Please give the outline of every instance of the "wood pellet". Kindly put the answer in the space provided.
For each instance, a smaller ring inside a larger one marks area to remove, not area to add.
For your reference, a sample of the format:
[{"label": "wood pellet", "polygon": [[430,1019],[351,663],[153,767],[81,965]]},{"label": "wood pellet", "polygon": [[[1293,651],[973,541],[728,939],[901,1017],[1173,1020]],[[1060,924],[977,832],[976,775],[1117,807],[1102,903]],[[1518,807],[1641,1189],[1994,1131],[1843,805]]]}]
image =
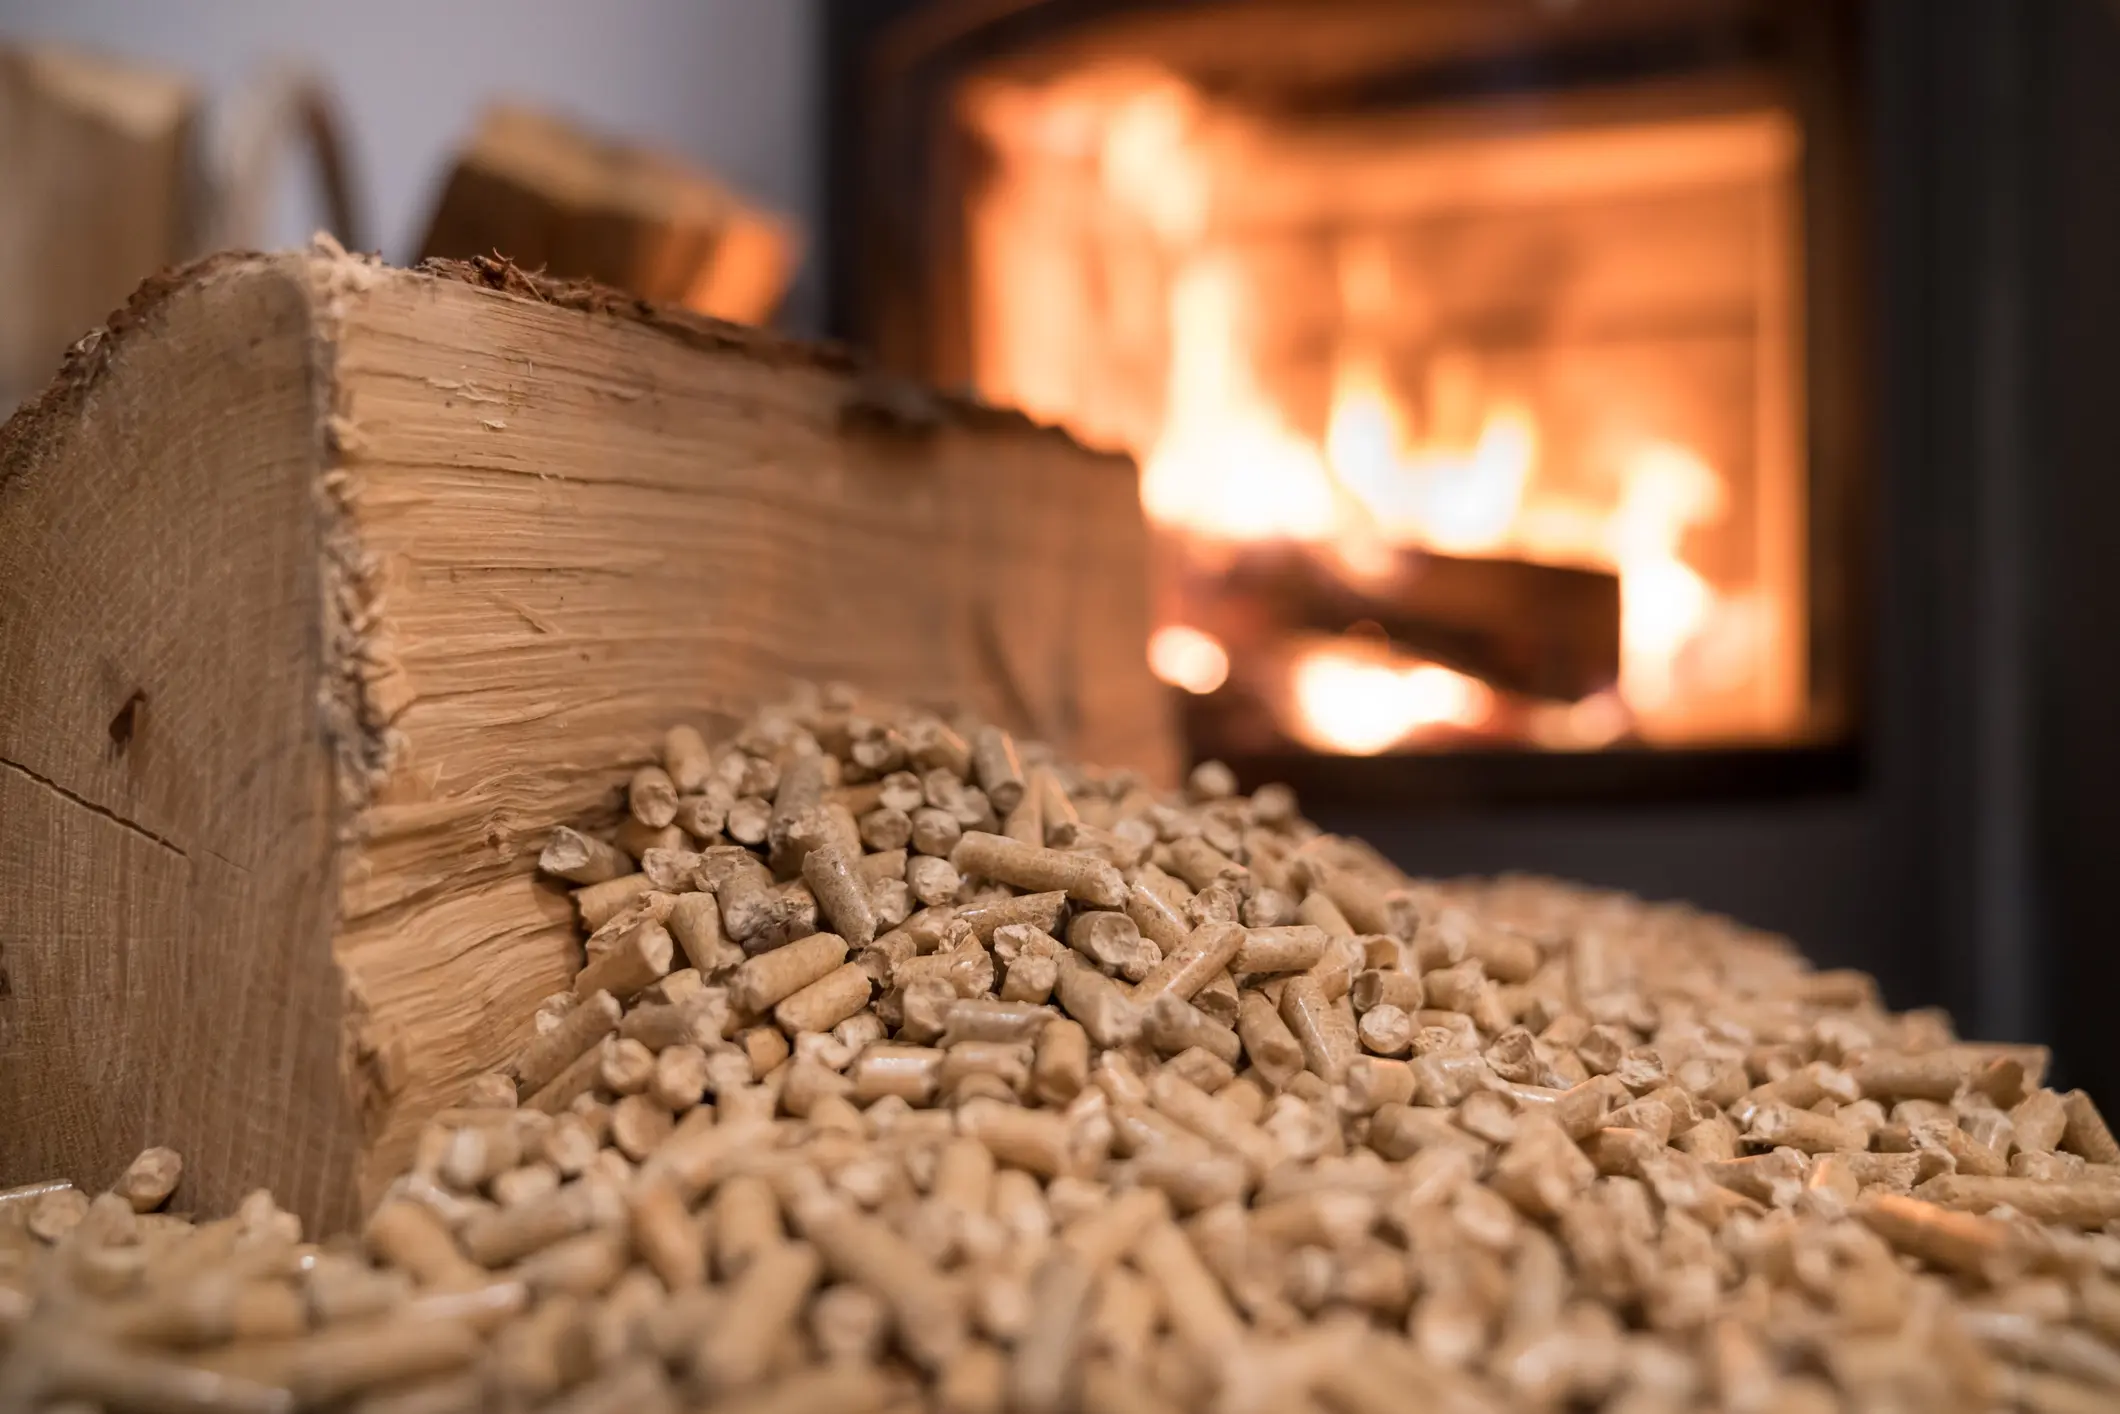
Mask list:
[{"label": "wood pellet", "polygon": [[1890,1014],[1861,973],[1812,971],[1786,942],[1695,910],[1533,878],[1419,880],[1303,820],[1283,787],[1242,796],[1226,767],[1202,765],[1178,793],[1068,762],[1007,732],[827,689],[760,712],[724,741],[675,725],[615,793],[608,821],[560,824],[538,856],[546,887],[571,894],[584,945],[577,979],[538,1007],[523,1050],[437,1115],[359,1233],[307,1234],[263,1192],[229,1215],[180,1215],[182,1160],[148,1149],[100,1195],[54,1180],[0,1193],[0,1410],[932,1410],[958,1414],[1174,1414],[1178,1412],[2034,1410],[2120,1409],[2120,1146],[2089,1095],[2047,1089],[2044,1049],[1961,1042],[1935,1013]]}]

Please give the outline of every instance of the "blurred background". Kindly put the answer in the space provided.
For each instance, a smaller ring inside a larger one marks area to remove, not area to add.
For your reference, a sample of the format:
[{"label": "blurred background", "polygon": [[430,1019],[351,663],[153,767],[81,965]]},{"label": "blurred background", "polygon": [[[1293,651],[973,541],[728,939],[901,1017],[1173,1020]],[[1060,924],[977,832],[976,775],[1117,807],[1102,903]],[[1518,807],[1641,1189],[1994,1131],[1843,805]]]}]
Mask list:
[{"label": "blurred background", "polygon": [[2111,727],[2120,561],[2120,5],[2111,0],[487,0],[432,5],[0,0],[0,405],[27,395],[144,274],[207,249],[296,244],[317,228],[394,260],[492,255],[717,315],[848,340],[891,369],[1007,403],[1141,461],[1160,627],[1144,651],[1181,706],[1190,751],[1296,785],[1318,819],[1367,835],[1415,872],[1544,870],[1713,907],[1794,935],[1819,962],[1875,971],[1895,1005],[1945,1004],[1971,1034],[2053,1042],[2068,1082],[2120,1094],[2111,895],[2120,855],[2120,738]]},{"label": "blurred background", "polygon": [[[40,384],[57,353],[17,353],[25,285],[72,307],[50,317],[73,337],[107,313],[158,260],[141,258],[156,243],[181,255],[226,246],[285,248],[335,224],[304,100],[323,108],[344,173],[357,229],[335,231],[349,244],[407,264],[424,254],[457,160],[479,144],[519,150],[522,123],[490,122],[499,103],[564,121],[576,143],[626,144],[630,161],[601,174],[607,189],[584,201],[581,153],[564,153],[534,179],[547,202],[607,213],[711,201],[689,187],[717,185],[750,209],[786,219],[791,235],[815,228],[822,198],[819,7],[759,0],[628,0],[605,6],[569,0],[386,0],[354,10],[308,0],[283,4],[233,0],[0,0],[0,44],[11,51],[0,74],[0,161],[9,219],[0,219],[0,295],[13,309],[0,320],[0,401],[25,359],[42,362]],[[821,324],[822,267],[812,259],[793,278],[776,308],[791,325],[813,330]],[[134,248],[52,290],[52,270],[95,261],[82,247],[128,241]],[[90,211],[125,232],[118,237],[81,228]],[[685,168],[685,181],[640,171],[658,162]],[[444,242],[480,239],[487,229],[443,229]],[[525,213],[488,210],[489,220],[524,222]],[[654,294],[672,298],[667,271]],[[76,220],[51,215],[69,202]]]}]

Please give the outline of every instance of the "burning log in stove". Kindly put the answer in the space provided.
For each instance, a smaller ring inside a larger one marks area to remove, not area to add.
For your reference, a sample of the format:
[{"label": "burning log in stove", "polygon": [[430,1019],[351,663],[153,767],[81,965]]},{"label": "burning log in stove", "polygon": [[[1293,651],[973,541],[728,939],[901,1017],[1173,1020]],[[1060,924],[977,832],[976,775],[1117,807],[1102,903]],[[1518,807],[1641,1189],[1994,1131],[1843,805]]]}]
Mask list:
[{"label": "burning log in stove", "polygon": [[1356,571],[1297,543],[1274,542],[1244,546],[1227,565],[1189,567],[1181,590],[1190,618],[1235,651],[1301,634],[1345,634],[1371,624],[1399,649],[1481,679],[1497,689],[1550,700],[1577,701],[1615,684],[1620,666],[1620,583],[1610,572],[1509,559],[1456,557],[1412,549],[1396,549],[1376,572]]}]

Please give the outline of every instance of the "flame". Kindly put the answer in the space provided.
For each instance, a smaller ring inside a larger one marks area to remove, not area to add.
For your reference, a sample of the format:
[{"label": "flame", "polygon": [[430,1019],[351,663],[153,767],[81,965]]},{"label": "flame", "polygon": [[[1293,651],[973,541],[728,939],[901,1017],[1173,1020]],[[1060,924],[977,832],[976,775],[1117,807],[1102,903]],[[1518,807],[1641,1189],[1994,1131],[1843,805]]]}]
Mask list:
[{"label": "flame", "polygon": [[1297,716],[1296,735],[1315,749],[1366,756],[1384,751],[1423,729],[1444,726],[1475,727],[1493,710],[1493,693],[1482,682],[1439,665],[1383,656],[1357,645],[1333,643],[1305,650],[1294,661],[1291,679]]},{"label": "flame", "polygon": [[1630,460],[1620,501],[1605,527],[1606,550],[1621,576],[1622,624],[1621,693],[1638,710],[1652,711],[1668,706],[1673,697],[1676,659],[1693,641],[1714,606],[1715,596],[1704,578],[1680,557],[1681,543],[1688,528],[1717,519],[1725,507],[1722,485],[1715,472],[1690,450],[1667,443],[1651,443]]},{"label": "flame", "polygon": [[1173,624],[1160,627],[1151,636],[1148,646],[1148,661],[1152,672],[1162,681],[1197,695],[1211,694],[1227,680],[1230,665],[1227,653],[1220,642],[1210,635],[1188,626]]},{"label": "flame", "polygon": [[1513,402],[1498,403],[1487,415],[1475,443],[1463,448],[1441,443],[1411,444],[1374,357],[1342,359],[1336,377],[1324,451],[1333,478],[1355,499],[1382,536],[1392,542],[1460,554],[1488,553],[1505,545],[1520,512],[1538,453],[1537,429],[1528,410]]},{"label": "flame", "polygon": [[1115,200],[1143,215],[1162,240],[1175,243],[1193,240],[1206,225],[1210,192],[1205,169],[1190,157],[1199,116],[1197,97],[1189,87],[1173,82],[1153,82],[1122,99],[1111,114],[1098,156],[1101,185]]},{"label": "flame", "polygon": [[1339,515],[1332,482],[1316,447],[1285,426],[1242,356],[1247,333],[1237,271],[1226,261],[1202,258],[1173,278],[1170,296],[1172,346],[1164,431],[1143,470],[1142,497],[1151,518],[1207,537],[1243,541],[1284,537],[1311,542],[1331,537]]}]

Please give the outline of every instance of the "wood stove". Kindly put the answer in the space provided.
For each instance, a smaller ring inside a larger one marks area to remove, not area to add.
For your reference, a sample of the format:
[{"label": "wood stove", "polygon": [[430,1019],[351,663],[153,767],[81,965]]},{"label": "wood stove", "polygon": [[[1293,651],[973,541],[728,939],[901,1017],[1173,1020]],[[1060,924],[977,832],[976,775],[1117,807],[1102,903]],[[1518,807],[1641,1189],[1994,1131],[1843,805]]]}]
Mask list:
[{"label": "wood stove", "polygon": [[1840,6],[1730,0],[1209,0],[1209,4],[939,3],[911,7],[869,44],[863,73],[873,126],[848,161],[867,242],[841,264],[842,315],[892,365],[1009,403],[1141,462],[1143,503],[1160,529],[1152,664],[1183,701],[1191,751],[1331,797],[1515,799],[1783,791],[1851,781],[1859,758],[1857,400],[1847,396],[1863,330],[1847,290],[1855,240],[1848,180],[1849,44]]},{"label": "wood stove", "polygon": [[[1698,902],[1792,934],[1821,962],[1877,972],[1896,1004],[1943,1003],[1979,1034],[2054,1040],[2075,1083],[2120,1088],[2120,1051],[2104,1013],[2118,954],[2101,946],[2120,831],[2120,735],[2110,730],[2114,564],[2120,562],[2113,329],[2120,328],[2120,205],[2113,198],[2120,125],[2120,7],[2107,0],[1687,0],[1290,0],[828,0],[824,34],[829,102],[825,240],[831,329],[896,367],[967,385],[980,379],[972,208],[1006,171],[977,121],[980,91],[1056,85],[1115,55],[1182,79],[1193,112],[1251,133],[1267,157],[1308,136],[1422,128],[1436,139],[1554,141],[1597,129],[1614,103],[1695,123],[1778,113],[1793,146],[1753,152],[1755,192],[1777,193],[1797,236],[1748,266],[1755,291],[1790,281],[1786,441],[1658,427],[1732,482],[1721,519],[1687,524],[1677,558],[1719,589],[1752,474],[1770,463],[1797,469],[1779,514],[1800,528],[1801,705],[1790,731],[1671,736],[1641,726],[1594,750],[1433,725],[1373,757],[1316,752],[1285,732],[1241,761],[1245,774],[1294,780],[1314,813],[1426,874],[1528,867]],[[1307,459],[1328,451],[1334,384],[1372,331],[1345,311],[1382,265],[1394,297],[1380,339],[1391,467],[1474,450],[1514,371],[1472,356],[1437,376],[1418,336],[1477,294],[1546,288],[1517,269],[1486,284],[1430,230],[1401,231],[1381,262],[1320,229],[1291,244],[1315,296],[1249,368]],[[1226,688],[1201,696],[1177,688],[1199,751],[1224,749],[1262,719]],[[1419,657],[1455,672],[1488,660],[1455,656],[1399,597],[1355,639],[1418,639]],[[1482,546],[1455,557],[1610,575],[1613,563]],[[1114,392],[1161,410],[1169,367],[1160,361]],[[1524,333],[1523,306],[1504,303],[1462,345]],[[1569,433],[1558,409],[1530,398],[1541,455]],[[1671,251],[1690,225],[1635,221],[1642,251]],[[1776,398],[1726,371],[1726,395],[1757,411]],[[1154,288],[1112,305],[1143,319],[1170,307]],[[1638,267],[1659,280],[1712,267],[1645,256]],[[1057,303],[1071,276],[1048,268],[1024,281]],[[1258,200],[1289,191],[1295,176],[1251,171]],[[1494,195],[1455,175],[1434,180],[1447,193]],[[1329,193],[1348,209],[1383,198],[1366,190]]]}]

